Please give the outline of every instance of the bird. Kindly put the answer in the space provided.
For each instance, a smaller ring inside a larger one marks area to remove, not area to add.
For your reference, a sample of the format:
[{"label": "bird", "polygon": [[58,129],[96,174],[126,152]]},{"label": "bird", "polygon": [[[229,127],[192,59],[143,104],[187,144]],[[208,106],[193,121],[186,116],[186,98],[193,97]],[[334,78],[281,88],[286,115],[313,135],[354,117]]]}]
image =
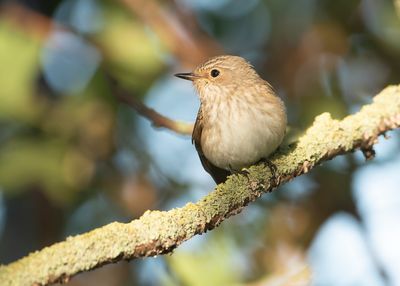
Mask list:
[{"label": "bird", "polygon": [[279,146],[284,138],[287,122],[286,108],[283,102],[275,93],[271,85],[260,77],[253,66],[242,57],[231,55],[222,55],[211,58],[198,66],[191,72],[174,74],[179,78],[192,81],[200,100],[200,105],[192,134],[192,142],[195,146],[204,169],[208,172],[217,184],[224,182],[229,175],[240,172],[244,169],[260,161],[269,162],[268,158]]}]

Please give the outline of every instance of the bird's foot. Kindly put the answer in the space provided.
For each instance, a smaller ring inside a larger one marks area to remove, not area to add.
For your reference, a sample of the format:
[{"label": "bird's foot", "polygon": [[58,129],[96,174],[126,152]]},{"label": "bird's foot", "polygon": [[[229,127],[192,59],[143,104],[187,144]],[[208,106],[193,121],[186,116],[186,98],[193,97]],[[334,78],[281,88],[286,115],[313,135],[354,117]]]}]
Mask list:
[{"label": "bird's foot", "polygon": [[271,181],[274,182],[275,185],[279,184],[279,183],[277,179],[276,172],[277,174],[277,166],[268,159],[264,158],[263,158],[257,163],[261,163],[266,167],[268,167],[271,173]]}]

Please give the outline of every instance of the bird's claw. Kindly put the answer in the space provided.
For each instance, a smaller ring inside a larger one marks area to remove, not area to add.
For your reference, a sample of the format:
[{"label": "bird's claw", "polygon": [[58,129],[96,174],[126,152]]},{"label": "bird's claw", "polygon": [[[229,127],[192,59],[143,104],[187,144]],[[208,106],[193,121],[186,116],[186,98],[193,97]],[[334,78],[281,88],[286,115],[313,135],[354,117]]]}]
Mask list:
[{"label": "bird's claw", "polygon": [[271,180],[274,182],[276,182],[277,177],[276,176],[277,170],[277,166],[269,160],[264,158],[260,160],[259,163],[261,163],[266,167],[268,167],[271,173]]}]

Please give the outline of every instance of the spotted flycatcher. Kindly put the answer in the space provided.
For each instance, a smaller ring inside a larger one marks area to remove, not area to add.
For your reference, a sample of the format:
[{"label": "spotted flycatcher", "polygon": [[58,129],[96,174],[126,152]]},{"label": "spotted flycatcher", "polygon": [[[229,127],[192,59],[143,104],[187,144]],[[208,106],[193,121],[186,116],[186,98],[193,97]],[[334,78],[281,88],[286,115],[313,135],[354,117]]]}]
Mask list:
[{"label": "spotted flycatcher", "polygon": [[192,139],[204,168],[213,178],[217,184],[225,181],[227,176],[263,159],[267,159],[270,154],[274,152],[281,143],[285,134],[287,120],[285,107],[281,99],[276,96],[270,84],[261,78],[250,64],[242,57],[225,55],[212,58],[197,67],[193,72],[176,74],[177,77],[192,81],[198,93],[201,102],[192,135]]}]

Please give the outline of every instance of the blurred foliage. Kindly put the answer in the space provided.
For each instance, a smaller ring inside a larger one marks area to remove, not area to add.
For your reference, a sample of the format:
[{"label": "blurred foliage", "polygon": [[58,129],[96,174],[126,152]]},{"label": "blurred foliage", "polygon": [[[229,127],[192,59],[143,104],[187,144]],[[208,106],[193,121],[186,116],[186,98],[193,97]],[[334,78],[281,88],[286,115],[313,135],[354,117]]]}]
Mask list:
[{"label": "blurred foliage", "polygon": [[[149,123],[116,99],[110,78],[129,91],[131,96],[176,119],[193,119],[196,114],[195,96],[189,84],[172,78],[174,72],[189,70],[209,56],[224,53],[240,54],[252,62],[260,74],[271,83],[286,103],[290,121],[296,134],[308,126],[319,113],[330,112],[335,119],[342,117],[370,101],[375,93],[390,83],[400,83],[400,1],[351,0],[347,1],[286,0],[216,1],[65,0],[45,1],[8,1],[1,6],[0,17],[0,263],[7,263],[77,232],[82,232],[115,220],[127,221],[139,216],[147,209],[169,209],[197,199],[214,186],[202,168],[189,139],[149,127]],[[359,212],[363,199],[354,193],[358,186],[354,182],[365,170],[358,156],[348,155],[318,168],[263,198],[207,235],[195,238],[176,250],[172,256],[117,264],[77,276],[69,284],[84,285],[307,285],[310,269],[317,260],[322,265],[324,252],[318,251],[318,260],[309,259],[308,250],[318,238],[318,232],[338,211],[350,214],[364,230],[362,245],[377,233],[368,224],[367,216],[379,211]],[[363,257],[373,265],[369,273],[379,285],[400,283],[400,279],[380,255],[378,242],[367,247]],[[398,133],[393,133],[392,147],[382,147],[375,164],[384,170],[386,162],[397,166],[399,149]],[[336,251],[350,256],[338,258],[325,268],[333,274],[335,266],[356,256],[349,251]],[[400,250],[392,245],[390,251],[400,263]],[[336,237],[331,237],[329,248],[336,246]],[[328,285],[339,285],[334,281],[321,279]],[[367,181],[370,176],[362,176],[361,181]],[[348,274],[340,272],[342,278]]]},{"label": "blurred foliage", "polygon": [[[0,46],[0,59],[1,63],[0,78],[1,91],[0,104],[0,115],[2,120],[8,120],[14,123],[21,121],[29,124],[29,122],[41,113],[41,108],[43,108],[39,102],[34,101],[34,91],[36,77],[39,72],[39,64],[40,42],[34,41],[27,35],[9,25],[8,22],[0,21],[0,36],[2,44]],[[36,108],[31,108],[34,103]]]},{"label": "blurred foliage", "polygon": [[106,58],[107,65],[110,65],[117,74],[119,79],[141,94],[147,90],[155,79],[160,73],[164,66],[162,59],[163,53],[166,53],[165,48],[162,43],[153,35],[147,31],[141,22],[136,19],[132,18],[131,13],[113,2],[106,3],[102,9],[103,13],[103,22],[107,23],[100,32],[93,35],[94,41],[101,47],[103,54]]},{"label": "blurred foliage", "polygon": [[[232,240],[220,235],[209,243],[201,253],[189,253],[181,252],[167,258],[169,266],[179,279],[181,284],[186,285],[234,285],[240,277],[237,265],[238,261],[234,259],[235,253],[234,249],[239,246],[232,245]],[[176,285],[176,281],[170,281],[169,283],[165,283],[165,285]]]}]

